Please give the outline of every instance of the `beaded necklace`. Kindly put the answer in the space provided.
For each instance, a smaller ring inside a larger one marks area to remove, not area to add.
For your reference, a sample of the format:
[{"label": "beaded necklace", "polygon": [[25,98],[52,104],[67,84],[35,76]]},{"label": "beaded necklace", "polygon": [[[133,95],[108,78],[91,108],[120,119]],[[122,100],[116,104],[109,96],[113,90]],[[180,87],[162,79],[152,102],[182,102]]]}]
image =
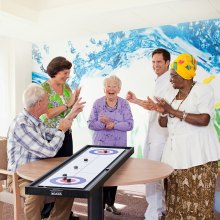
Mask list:
[{"label": "beaded necklace", "polygon": [[117,101],[114,107],[109,106],[106,99],[105,104],[106,109],[110,112],[112,112],[116,110],[118,106],[118,98]]}]

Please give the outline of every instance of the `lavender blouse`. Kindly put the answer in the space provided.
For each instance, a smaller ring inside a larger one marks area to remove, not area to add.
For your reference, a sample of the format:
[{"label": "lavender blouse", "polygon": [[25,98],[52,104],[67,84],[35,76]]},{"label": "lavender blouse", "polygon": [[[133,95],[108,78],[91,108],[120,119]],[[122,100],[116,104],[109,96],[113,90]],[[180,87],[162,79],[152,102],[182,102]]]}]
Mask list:
[{"label": "lavender blouse", "polygon": [[[118,101],[116,107],[112,108],[107,106],[106,102],[106,98],[105,96],[98,99],[94,102],[92,110],[88,121],[88,125],[89,129],[93,130],[93,144],[95,145],[110,146],[127,146],[127,131],[129,131],[133,129],[133,118],[130,107],[128,101],[120,97],[118,97]],[[100,121],[100,115],[104,115],[114,122],[114,128],[110,130],[109,130],[105,128],[105,124]]]}]

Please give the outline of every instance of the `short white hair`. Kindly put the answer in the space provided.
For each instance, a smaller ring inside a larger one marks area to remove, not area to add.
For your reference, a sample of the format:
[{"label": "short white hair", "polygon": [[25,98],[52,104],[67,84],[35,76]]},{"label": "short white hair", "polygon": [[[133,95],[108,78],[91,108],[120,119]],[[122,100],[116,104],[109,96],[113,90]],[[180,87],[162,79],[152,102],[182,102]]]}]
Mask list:
[{"label": "short white hair", "polygon": [[107,81],[112,80],[117,81],[119,88],[120,90],[121,88],[122,83],[120,79],[120,78],[115,75],[112,75],[104,79],[104,88],[106,88]]},{"label": "short white hair", "polygon": [[32,83],[24,90],[23,95],[23,102],[24,108],[29,108],[35,105],[38,101],[42,100],[46,93],[40,85],[33,83]]}]

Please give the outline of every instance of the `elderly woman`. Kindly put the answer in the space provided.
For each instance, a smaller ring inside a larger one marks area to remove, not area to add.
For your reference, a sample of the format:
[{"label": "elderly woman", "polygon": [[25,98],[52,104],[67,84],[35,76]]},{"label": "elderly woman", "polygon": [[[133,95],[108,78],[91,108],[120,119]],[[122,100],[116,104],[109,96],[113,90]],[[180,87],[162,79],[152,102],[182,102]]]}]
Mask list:
[{"label": "elderly woman", "polygon": [[[48,109],[47,113],[41,116],[41,120],[49,127],[57,127],[60,121],[69,114],[72,108],[73,113],[74,111],[74,104],[78,105],[85,103],[80,103],[80,99],[76,104],[80,93],[80,89],[76,89],[74,93],[66,82],[70,74],[70,70],[73,64],[66,59],[67,58],[61,57],[56,57],[51,60],[47,67],[46,71],[50,77],[50,79],[41,84],[43,88],[47,93],[49,98],[49,102]],[[72,134],[70,129],[65,133],[65,137],[63,145],[55,157],[60,157],[71,156],[73,153],[73,149]],[[77,114],[74,115],[77,116]]]},{"label": "elderly woman", "polygon": [[[93,144],[103,146],[127,146],[127,131],[132,130],[133,126],[133,118],[128,101],[118,96],[121,88],[121,80],[116,76],[112,75],[104,80],[104,88],[105,96],[102,97],[96,100],[94,104],[88,121],[88,125],[89,129],[93,130]],[[103,205],[107,204],[106,210],[111,212],[114,214],[118,215],[121,213],[115,208],[114,204],[116,195],[117,187],[105,187],[103,193]]]},{"label": "elderly woman", "polygon": [[208,85],[201,84],[192,80],[195,75],[197,63],[191,54],[180,54],[171,65],[170,76],[170,80],[173,86],[174,90],[170,90],[163,99],[157,98],[157,105],[153,108],[160,112],[159,123],[162,127],[168,127],[169,136],[162,157],[162,161],[169,164],[174,168],[174,172],[167,178],[166,201],[167,213],[166,219],[198,220],[203,219],[209,220],[214,219],[213,212],[214,198],[214,194],[217,175],[217,161],[220,157],[220,145],[211,119],[214,111],[214,100],[213,89]]}]

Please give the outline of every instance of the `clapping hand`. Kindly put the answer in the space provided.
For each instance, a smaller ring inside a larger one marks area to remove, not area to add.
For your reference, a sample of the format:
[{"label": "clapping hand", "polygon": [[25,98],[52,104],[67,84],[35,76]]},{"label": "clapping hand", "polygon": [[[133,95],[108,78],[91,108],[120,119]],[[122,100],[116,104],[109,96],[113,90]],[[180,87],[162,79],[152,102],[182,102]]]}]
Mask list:
[{"label": "clapping hand", "polygon": [[66,117],[70,119],[74,119],[80,112],[82,112],[86,102],[81,100],[83,99],[81,98],[79,98],[75,103],[72,108],[70,112]]},{"label": "clapping hand", "polygon": [[150,110],[156,110],[157,106],[157,104],[149,97],[147,97],[147,100],[143,100],[140,105],[145,109]]},{"label": "clapping hand", "polygon": [[81,91],[81,87],[77,87],[73,93],[71,95],[70,101],[68,103],[68,107],[71,108],[72,108],[74,104],[75,104],[79,97]]},{"label": "clapping hand", "polygon": [[165,99],[157,97],[154,97],[157,103],[156,107],[157,106],[155,110],[160,113],[170,113],[170,110],[171,112],[173,108],[172,107]]},{"label": "clapping hand", "polygon": [[136,104],[137,102],[137,98],[135,94],[133,92],[129,91],[128,92],[126,96],[126,98],[129,102],[134,103]]},{"label": "clapping hand", "polygon": [[114,122],[110,121],[110,122],[106,124],[106,129],[110,130],[114,128]]},{"label": "clapping hand", "polygon": [[109,123],[110,121],[110,119],[104,115],[100,115],[100,121],[105,124]]},{"label": "clapping hand", "polygon": [[67,118],[63,118],[65,119],[60,120],[59,124],[58,129],[65,133],[65,132],[71,128],[73,122],[74,121]]},{"label": "clapping hand", "polygon": [[104,115],[101,115],[100,117],[100,121],[105,124],[105,128],[109,130],[113,129],[114,127],[114,122],[112,122],[109,118]]},{"label": "clapping hand", "polygon": [[77,101],[80,95],[81,89],[81,87],[77,87],[74,92],[75,99],[75,103]]}]

